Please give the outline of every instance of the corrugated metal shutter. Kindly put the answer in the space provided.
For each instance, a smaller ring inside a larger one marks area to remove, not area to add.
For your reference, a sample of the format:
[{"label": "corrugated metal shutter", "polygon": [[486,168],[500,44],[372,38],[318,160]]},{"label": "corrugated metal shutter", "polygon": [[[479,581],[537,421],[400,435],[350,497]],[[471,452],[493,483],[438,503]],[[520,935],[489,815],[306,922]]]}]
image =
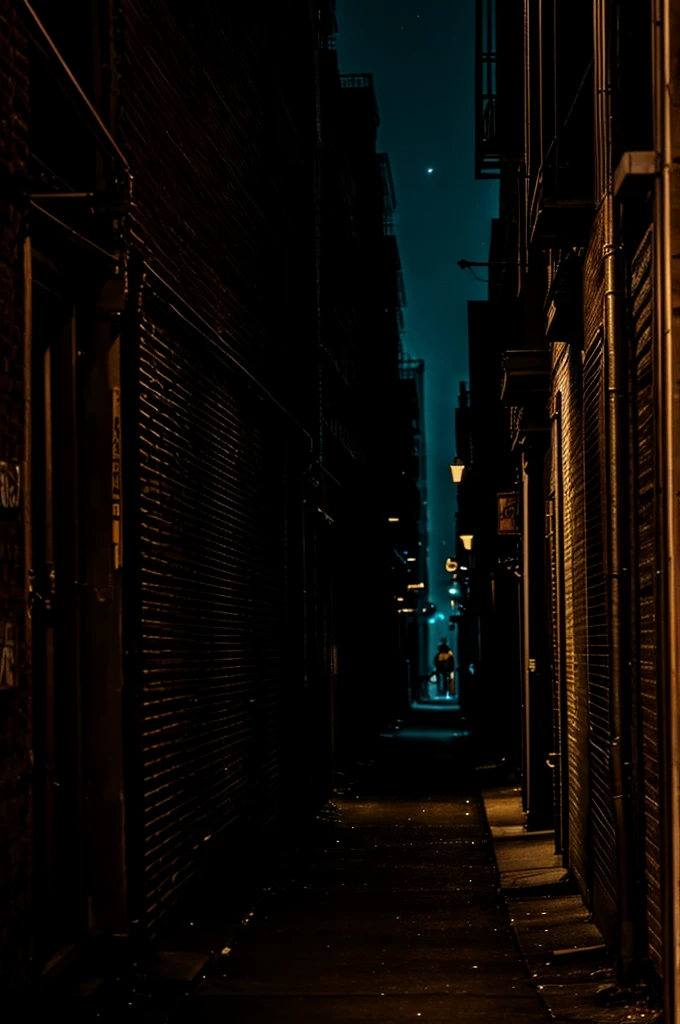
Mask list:
[{"label": "corrugated metal shutter", "polygon": [[284,439],[263,402],[231,376],[198,334],[189,335],[183,323],[146,288],[142,295],[139,359],[139,495],[141,626],[139,659],[142,679],[138,698],[139,764],[143,777],[143,900],[147,933],[152,934],[182,885],[197,868],[202,846],[232,823],[247,815],[249,827],[266,828],[280,806],[285,585]]},{"label": "corrugated metal shutter", "polygon": [[561,695],[562,677],[560,669],[562,641],[561,630],[562,612],[560,590],[560,576],[558,572],[558,560],[557,515],[558,503],[555,496],[555,456],[557,449],[553,444],[551,466],[551,495],[546,504],[546,543],[548,563],[550,598],[550,623],[551,641],[550,648],[552,672],[552,700],[553,750],[558,757],[553,762],[553,809],[557,852],[561,852],[563,832],[562,812],[563,802],[560,768],[562,721]]},{"label": "corrugated metal shutter", "polygon": [[639,697],[639,717],[642,763],[642,794],[644,811],[648,941],[650,958],[660,972],[662,965],[662,917],[659,782],[659,714],[657,682],[656,577],[657,560],[655,520],[655,435],[652,356],[652,231],[650,227],[631,264],[630,301],[633,336],[633,462],[636,517],[636,600],[633,608],[637,616],[636,642]]},{"label": "corrugated metal shutter", "polygon": [[607,938],[613,937],[616,917],[616,837],[613,817],[610,762],[611,723],[610,708],[608,593],[606,570],[606,500],[607,458],[605,438],[605,396],[604,333],[599,329],[588,346],[584,366],[584,403],[585,515],[587,581],[588,647],[588,673],[590,752],[591,819],[593,850],[593,904],[600,925]]},{"label": "corrugated metal shutter", "polygon": [[564,649],[564,676],[567,744],[568,808],[568,848],[569,864],[586,899],[590,900],[590,876],[588,750],[588,715],[586,655],[585,542],[582,524],[584,519],[584,490],[582,412],[582,378],[581,351],[565,344],[555,369],[555,391],[562,396],[559,424],[561,461],[555,467],[557,497],[562,506],[558,511],[558,528],[561,532],[564,609],[562,629]]}]

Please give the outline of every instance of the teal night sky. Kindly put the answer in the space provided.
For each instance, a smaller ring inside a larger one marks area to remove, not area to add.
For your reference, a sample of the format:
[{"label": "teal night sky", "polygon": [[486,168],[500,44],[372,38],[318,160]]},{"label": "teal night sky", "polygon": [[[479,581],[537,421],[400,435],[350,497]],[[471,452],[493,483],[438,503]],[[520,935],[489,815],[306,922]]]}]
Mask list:
[{"label": "teal night sky", "polygon": [[[474,0],[338,0],[340,69],[344,73],[373,73],[381,116],[379,148],[389,153],[398,203],[396,225],[407,295],[405,349],[409,355],[426,360],[427,442],[430,538],[430,572],[432,596],[441,611],[448,612],[444,563],[453,546],[455,494],[448,467],[455,453],[454,413],[460,380],[467,380],[467,299],[486,299],[486,286],[456,266],[458,259],[487,260],[490,222],[497,210],[497,185],[474,180]],[[433,642],[446,632],[437,625]]]}]

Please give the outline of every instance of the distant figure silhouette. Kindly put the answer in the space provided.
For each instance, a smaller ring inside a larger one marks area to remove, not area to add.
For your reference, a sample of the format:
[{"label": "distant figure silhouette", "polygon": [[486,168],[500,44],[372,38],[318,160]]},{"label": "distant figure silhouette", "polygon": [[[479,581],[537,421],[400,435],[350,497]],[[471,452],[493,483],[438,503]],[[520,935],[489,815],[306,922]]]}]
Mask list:
[{"label": "distant figure silhouette", "polygon": [[455,666],[454,656],[445,639],[442,639],[436,655],[434,659],[434,663],[437,675],[437,689],[438,695],[444,697],[450,693],[451,685],[451,680],[454,672]]}]

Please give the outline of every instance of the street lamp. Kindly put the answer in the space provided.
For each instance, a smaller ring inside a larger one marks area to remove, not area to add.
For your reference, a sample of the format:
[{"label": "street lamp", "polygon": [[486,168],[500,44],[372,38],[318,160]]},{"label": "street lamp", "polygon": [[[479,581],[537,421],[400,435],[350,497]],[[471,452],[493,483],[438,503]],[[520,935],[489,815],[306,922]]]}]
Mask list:
[{"label": "street lamp", "polygon": [[465,465],[462,459],[456,457],[450,467],[453,483],[458,485],[462,480],[463,474],[465,469]]},{"label": "street lamp", "polygon": [[464,549],[471,552],[473,540],[473,535],[466,534],[464,535],[460,535],[460,539],[463,544]]}]

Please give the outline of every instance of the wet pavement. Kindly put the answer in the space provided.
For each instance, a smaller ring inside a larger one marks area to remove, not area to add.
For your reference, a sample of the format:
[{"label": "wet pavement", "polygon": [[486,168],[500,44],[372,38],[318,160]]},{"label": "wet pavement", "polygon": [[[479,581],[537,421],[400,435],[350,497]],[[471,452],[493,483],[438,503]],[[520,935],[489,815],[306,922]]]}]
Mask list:
[{"label": "wet pavement", "polygon": [[[468,737],[458,712],[419,712],[398,731],[384,734],[376,763],[357,785],[339,793],[318,826],[314,843],[296,875],[268,892],[192,992],[147,1006],[143,1018],[207,1024],[317,1024],[324,1022],[392,1024],[404,1022],[545,1021],[548,1016],[523,966],[497,891],[491,847],[485,831],[482,806],[467,756]],[[219,941],[220,921],[216,918],[194,922],[194,954]]]}]

